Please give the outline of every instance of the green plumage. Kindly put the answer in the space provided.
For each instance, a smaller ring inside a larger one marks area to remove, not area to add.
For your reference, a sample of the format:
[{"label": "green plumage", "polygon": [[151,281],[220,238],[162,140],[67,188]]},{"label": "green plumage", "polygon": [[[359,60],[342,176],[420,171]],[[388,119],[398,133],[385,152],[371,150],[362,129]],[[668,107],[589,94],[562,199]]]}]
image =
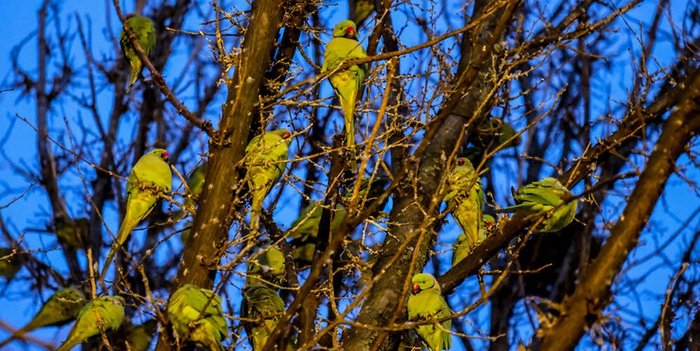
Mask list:
[{"label": "green plumage", "polygon": [[178,341],[182,344],[187,341],[195,343],[198,347],[207,348],[217,351],[223,351],[222,340],[227,338],[228,328],[223,314],[221,298],[210,290],[204,289],[188,283],[176,291],[171,297],[167,309],[167,313]]},{"label": "green plumage", "polygon": [[124,299],[119,296],[102,296],[86,304],[81,310],[67,338],[57,351],[67,351],[90,338],[90,337],[98,335],[102,332],[115,331],[120,327],[124,317]]},{"label": "green plumage", "polygon": [[517,147],[521,142],[521,138],[511,124],[504,122],[502,119],[495,117],[483,119],[477,130],[478,136],[478,141],[482,148],[489,149],[498,146],[504,149],[506,148]]},{"label": "green plumage", "polygon": [[133,351],[147,351],[152,341],[153,336],[156,334],[158,322],[154,319],[151,319],[140,325],[133,325],[126,331],[126,345],[128,345],[128,350]]},{"label": "green plumage", "polygon": [[280,317],[284,314],[285,310],[284,302],[274,289],[265,285],[248,285],[243,292],[243,301],[241,307],[241,316],[244,320],[243,323],[250,342],[254,350],[262,350],[269,336],[275,328]]},{"label": "green plumage", "polygon": [[[340,101],[343,110],[346,138],[346,145],[350,147],[354,147],[355,140],[354,123],[354,115],[355,105],[366,74],[366,70],[365,66],[354,65],[346,69],[336,72],[329,77],[330,82],[334,89]],[[355,23],[349,20],[345,20],[338,23],[333,30],[333,38],[328,44],[326,48],[324,60],[321,72],[332,71],[339,67],[346,61],[354,59],[367,57],[365,51],[357,40],[357,32]]]},{"label": "green plumage", "polygon": [[58,291],[53,294],[42,307],[36,315],[25,326],[14,332],[12,336],[0,344],[0,349],[13,340],[18,336],[39,328],[64,324],[76,318],[81,310],[87,302],[84,295],[80,290],[73,288],[66,288]]},{"label": "green plumage", "polygon": [[355,0],[354,16],[353,21],[358,25],[356,26],[361,27],[363,23],[375,10],[374,0]]},{"label": "green plumage", "polygon": [[[292,243],[294,247],[292,254],[295,258],[306,264],[311,263],[314,254],[320,221],[323,211],[323,203],[319,201],[310,204],[303,210],[298,218],[292,225],[288,233],[289,237],[294,239]],[[332,239],[333,232],[336,232],[345,219],[347,212],[345,206],[338,204],[335,209],[331,214],[330,234]]]},{"label": "green plumage", "polygon": [[[156,41],[156,33],[154,24],[149,18],[142,16],[133,14],[128,16],[125,23],[136,36],[139,45],[148,57],[155,47]],[[130,67],[130,74],[127,89],[127,93],[130,91],[141,73],[143,65],[133,47],[125,29],[123,28],[120,34],[120,42],[123,54]]]},{"label": "green plumage", "polygon": [[[452,313],[447,303],[441,293],[441,290],[436,279],[431,274],[425,273],[420,273],[413,276],[412,281],[412,294],[408,297],[407,309],[409,321],[420,321],[440,319],[450,316]],[[415,327],[416,332],[420,336],[431,351],[450,350],[451,340],[450,330],[452,324],[450,319],[444,321],[431,324],[425,324]]]},{"label": "green plumage", "polygon": [[4,248],[0,247],[0,276],[4,277],[8,280],[12,279],[21,269],[23,265],[23,255],[10,248]]},{"label": "green plumage", "polygon": [[452,214],[463,232],[458,240],[453,257],[453,264],[466,257],[471,248],[484,239],[480,235],[480,229],[483,225],[483,218],[482,214],[484,201],[484,196],[480,179],[471,162],[467,158],[461,157],[455,160],[456,164],[450,171],[444,184],[441,189],[448,207],[452,209]]},{"label": "green plumage", "polygon": [[87,242],[89,233],[89,220],[86,218],[79,218],[75,220],[61,221],[54,224],[54,232],[60,241],[75,249],[83,249],[86,242]]},{"label": "green plumage", "polygon": [[155,206],[162,193],[166,193],[170,192],[172,185],[172,173],[167,162],[168,156],[168,152],[163,149],[155,149],[142,156],[134,166],[129,176],[127,184],[127,189],[126,210],[119,229],[116,240],[112,245],[111,249],[106,258],[101,274],[101,282],[105,278],[107,270],[114,256],[118,250],[126,240],[135,226],[149,215]]},{"label": "green plumage", "polygon": [[262,285],[266,284],[273,285],[278,285],[285,281],[285,259],[281,250],[275,246],[271,245],[263,249],[257,253],[257,257],[249,260],[249,265],[247,273],[246,285]]},{"label": "green plumage", "polygon": [[577,208],[577,199],[565,202],[573,197],[570,191],[560,183],[557,179],[548,177],[521,187],[513,193],[516,205],[508,207],[502,210],[508,212],[519,212],[526,216],[547,216],[538,228],[539,232],[555,232],[561,230],[572,222],[575,216]]},{"label": "green plumage", "polygon": [[259,231],[260,214],[262,213],[263,202],[268,193],[284,172],[288,158],[288,152],[292,134],[288,129],[280,129],[266,132],[253,138],[246,148],[246,159],[248,186],[251,193],[251,231],[255,233]]},{"label": "green plumage", "polygon": [[488,236],[495,223],[494,219],[491,215],[485,214],[482,218],[482,223],[479,227],[477,242],[473,243],[469,242],[467,236],[463,233],[459,236],[453,247],[452,266],[455,265],[466,257],[472,250],[476,246]]}]

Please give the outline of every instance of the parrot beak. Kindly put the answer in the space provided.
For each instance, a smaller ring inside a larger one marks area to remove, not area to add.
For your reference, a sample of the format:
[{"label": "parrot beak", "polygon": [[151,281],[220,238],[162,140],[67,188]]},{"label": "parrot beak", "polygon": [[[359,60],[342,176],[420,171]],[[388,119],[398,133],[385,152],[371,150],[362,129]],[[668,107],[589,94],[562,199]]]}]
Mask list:
[{"label": "parrot beak", "polygon": [[354,27],[351,26],[346,29],[346,35],[351,38],[357,37],[356,36],[356,35]]},{"label": "parrot beak", "polygon": [[285,132],[282,134],[282,138],[285,139],[287,139],[291,137],[291,133],[289,132]]},{"label": "parrot beak", "polygon": [[460,158],[457,159],[457,163],[460,167],[461,166],[465,164],[465,159],[460,157]]},{"label": "parrot beak", "polygon": [[163,159],[163,160],[167,161],[169,157],[169,153],[166,151],[164,151],[161,155],[161,156]]},{"label": "parrot beak", "polygon": [[418,283],[414,283],[412,287],[412,292],[414,295],[419,293],[421,291],[420,287]]}]

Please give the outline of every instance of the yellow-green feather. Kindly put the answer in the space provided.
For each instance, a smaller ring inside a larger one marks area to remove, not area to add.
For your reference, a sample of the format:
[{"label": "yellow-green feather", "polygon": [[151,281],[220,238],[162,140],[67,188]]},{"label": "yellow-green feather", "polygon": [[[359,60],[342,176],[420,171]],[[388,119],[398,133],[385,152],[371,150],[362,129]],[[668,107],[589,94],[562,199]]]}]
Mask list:
[{"label": "yellow-green feather", "polygon": [[[156,36],[155,25],[149,18],[138,15],[130,15],[126,20],[126,24],[136,36],[139,45],[147,55],[150,55],[154,48],[156,43]],[[143,65],[140,59],[136,53],[133,47],[125,29],[123,28],[120,34],[120,42],[123,53],[130,67],[130,72],[127,90],[129,92],[141,73]]]},{"label": "yellow-green feather", "polygon": [[[412,283],[420,285],[421,289],[417,294],[409,295],[407,306],[408,317],[409,321],[420,321],[444,318],[450,316],[452,313],[442,294],[436,279],[431,274],[425,273],[418,273],[412,279]],[[415,330],[427,345],[430,351],[434,351],[449,350],[451,345],[451,337],[449,332],[452,324],[450,319],[444,321],[417,326]]]},{"label": "yellow-green feather", "polygon": [[86,304],[80,312],[67,338],[57,351],[67,351],[93,336],[98,335],[102,332],[107,332],[116,330],[120,327],[124,317],[124,300],[119,296],[102,296]]},{"label": "yellow-green feather", "polygon": [[166,310],[178,339],[182,343],[185,339],[194,343],[199,347],[208,348],[212,350],[224,350],[221,341],[227,338],[228,328],[223,314],[221,298],[210,290],[204,289],[190,284],[186,284],[175,292],[171,297]]}]

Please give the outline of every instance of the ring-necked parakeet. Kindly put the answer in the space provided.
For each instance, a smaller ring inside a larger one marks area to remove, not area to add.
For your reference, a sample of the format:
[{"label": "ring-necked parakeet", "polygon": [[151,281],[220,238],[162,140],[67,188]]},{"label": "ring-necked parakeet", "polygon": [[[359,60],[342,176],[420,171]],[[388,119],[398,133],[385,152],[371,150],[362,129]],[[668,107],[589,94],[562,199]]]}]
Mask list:
[{"label": "ring-necked parakeet", "polygon": [[445,194],[444,199],[447,203],[448,207],[452,209],[452,214],[462,230],[465,237],[464,243],[469,247],[479,242],[479,229],[483,222],[482,213],[484,201],[484,196],[480,179],[471,162],[466,157],[460,157],[455,160],[456,164],[450,171],[445,182],[442,187],[441,192]]},{"label": "ring-necked parakeet", "polygon": [[[354,123],[354,113],[356,101],[359,95],[366,72],[366,65],[354,65],[344,70],[336,72],[329,77],[330,82],[339,98],[343,112],[344,118],[346,138],[346,145],[350,147],[354,147],[355,140]],[[333,34],[333,38],[328,44],[326,48],[324,60],[321,72],[332,71],[343,64],[346,61],[354,59],[367,57],[363,48],[357,40],[357,32],[355,23],[349,20],[343,20],[334,27]]]},{"label": "ring-necked parakeet", "polygon": [[111,249],[107,256],[101,274],[101,282],[105,278],[107,270],[113,258],[117,251],[126,240],[135,226],[149,215],[155,206],[162,193],[170,192],[172,184],[172,173],[169,165],[167,161],[169,156],[168,152],[163,149],[155,149],[142,156],[134,166],[129,176],[127,184],[127,195],[126,210],[123,218],[115,241],[112,245]]},{"label": "ring-necked parakeet", "polygon": [[[302,211],[297,219],[291,226],[288,232],[288,236],[293,239],[292,243],[293,249],[292,254],[294,258],[306,264],[311,263],[313,259],[320,222],[323,211],[323,204],[320,200],[310,204]],[[337,204],[331,215],[330,233],[332,239],[332,234],[337,231],[347,215],[347,209],[341,204]]]},{"label": "ring-necked parakeet", "polygon": [[483,148],[490,148],[502,145],[502,149],[516,147],[521,143],[521,138],[519,135],[509,142],[507,142],[517,134],[517,133],[510,123],[505,122],[501,119],[496,117],[491,117],[483,120],[477,130],[479,142]]},{"label": "ring-necked parakeet", "polygon": [[218,351],[224,351],[221,341],[227,338],[228,327],[223,312],[221,298],[211,290],[203,289],[191,284],[186,284],[173,294],[167,307],[167,313],[176,335],[177,340],[181,343],[188,341],[195,343],[198,347],[207,348]]},{"label": "ring-necked parakeet", "polygon": [[[412,294],[409,296],[407,306],[409,321],[420,321],[440,319],[452,315],[451,309],[442,295],[440,287],[435,277],[427,273],[420,273],[413,276],[412,281]],[[436,322],[432,324],[426,324],[415,327],[417,333],[423,340],[431,351],[450,350],[451,340],[450,330],[452,325],[451,320],[448,319],[441,322]]]},{"label": "ring-necked parakeet", "polygon": [[482,218],[482,222],[479,228],[478,235],[476,243],[470,243],[467,239],[467,237],[463,232],[458,238],[453,248],[452,267],[466,257],[470,253],[472,249],[487,237],[495,225],[495,219],[490,214],[484,214]]},{"label": "ring-necked parakeet", "polygon": [[11,280],[21,269],[23,265],[24,258],[23,254],[11,248],[0,247],[0,276],[4,277],[8,280]]},{"label": "ring-necked parakeet", "polygon": [[[150,55],[156,44],[156,37],[155,24],[148,18],[140,15],[132,14],[126,17],[126,24],[136,36],[140,47],[145,52],[147,56]],[[130,67],[130,74],[127,89],[127,93],[129,92],[140,75],[143,67],[142,63],[135,51],[124,27],[120,34],[120,43],[123,54]]]},{"label": "ring-necked parakeet", "polygon": [[251,195],[251,231],[256,234],[259,229],[260,216],[262,212],[263,202],[268,193],[284,172],[288,158],[288,152],[292,135],[290,131],[286,129],[277,129],[279,130],[268,131],[253,138],[246,148],[246,161],[248,185]]},{"label": "ring-necked parakeet", "polygon": [[284,302],[274,289],[266,285],[248,285],[243,292],[243,299],[241,307],[241,315],[245,329],[251,344],[254,350],[262,350],[269,336],[277,325],[279,318],[284,314],[285,310]]},{"label": "ring-necked parakeet", "polygon": [[57,351],[66,351],[70,350],[77,345],[85,341],[91,337],[105,332],[117,330],[121,325],[124,318],[124,310],[125,300],[120,296],[102,296],[86,304],[81,310],[67,338]]},{"label": "ring-necked parakeet", "polygon": [[574,199],[565,203],[564,202],[571,199],[573,196],[569,190],[560,183],[557,179],[548,177],[538,181],[533,182],[524,186],[513,192],[516,205],[502,209],[503,212],[520,212],[526,216],[537,215],[548,215],[537,229],[541,232],[555,232],[561,230],[572,222],[575,216],[577,208],[577,200]]},{"label": "ring-necked parakeet", "polygon": [[18,336],[39,328],[64,324],[76,318],[81,310],[87,302],[82,291],[75,288],[66,288],[58,291],[53,294],[42,307],[36,315],[23,327],[14,332],[12,336],[6,340],[0,343],[0,349],[13,340]]},{"label": "ring-necked parakeet", "polygon": [[273,287],[282,283],[285,281],[285,257],[281,250],[276,245],[271,245],[262,249],[258,252],[257,257],[249,259],[246,281],[246,285],[268,285]]},{"label": "ring-necked parakeet", "polygon": [[155,319],[151,319],[139,325],[132,325],[126,332],[126,343],[128,346],[128,350],[133,351],[147,351],[151,343],[153,337],[156,333],[158,323]]},{"label": "ring-necked parakeet", "polygon": [[355,3],[354,13],[354,17],[353,21],[357,24],[357,27],[361,27],[363,23],[375,10],[374,1],[372,0],[356,0]]},{"label": "ring-necked parakeet", "polygon": [[79,218],[75,220],[63,221],[59,221],[54,224],[53,230],[59,240],[73,248],[78,249],[84,248],[84,243],[87,243],[89,232],[89,220],[86,218]]}]

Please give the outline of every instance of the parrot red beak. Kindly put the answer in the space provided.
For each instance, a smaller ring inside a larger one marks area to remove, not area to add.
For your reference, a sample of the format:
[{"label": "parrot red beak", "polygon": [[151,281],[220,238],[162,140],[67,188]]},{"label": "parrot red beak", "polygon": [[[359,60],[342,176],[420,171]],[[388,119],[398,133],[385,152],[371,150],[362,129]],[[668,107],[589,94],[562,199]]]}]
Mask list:
[{"label": "parrot red beak", "polygon": [[356,35],[354,27],[351,26],[346,29],[346,35],[351,38],[357,37],[356,36]]},{"label": "parrot red beak", "polygon": [[457,164],[460,166],[464,165],[465,163],[465,159],[463,158],[458,158],[457,160]]},{"label": "parrot red beak", "polygon": [[421,291],[420,287],[418,283],[414,283],[412,287],[412,292],[414,295],[419,293]]},{"label": "parrot red beak", "polygon": [[282,136],[283,139],[287,139],[291,137],[291,133],[287,131],[286,131],[284,132],[283,132],[281,136]]},{"label": "parrot red beak", "polygon": [[163,160],[167,161],[169,157],[169,153],[166,151],[164,151],[161,155],[161,156]]}]

